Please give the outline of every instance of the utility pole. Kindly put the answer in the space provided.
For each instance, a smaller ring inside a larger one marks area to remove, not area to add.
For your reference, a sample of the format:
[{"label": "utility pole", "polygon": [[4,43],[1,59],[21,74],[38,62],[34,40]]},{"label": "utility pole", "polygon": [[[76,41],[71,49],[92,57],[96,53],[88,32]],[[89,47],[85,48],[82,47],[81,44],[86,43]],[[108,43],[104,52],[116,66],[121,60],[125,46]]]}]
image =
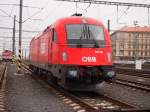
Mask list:
[{"label": "utility pole", "polygon": [[110,33],[110,20],[108,20],[107,23],[108,32]]},{"label": "utility pole", "polygon": [[136,28],[138,24],[138,21],[134,21],[135,33],[135,38],[134,43],[135,47],[134,45],[135,49],[134,47],[135,53],[135,60],[139,59],[138,58],[138,46],[139,48],[138,43],[138,34],[137,33],[139,32],[136,32]]},{"label": "utility pole", "polygon": [[5,43],[3,43],[3,51],[5,51]]},{"label": "utility pole", "polygon": [[23,0],[20,0],[20,8],[19,21],[19,54],[18,67],[18,73],[21,73],[21,48],[22,34],[22,12]]},{"label": "utility pole", "polygon": [[15,46],[15,30],[16,24],[15,26],[16,16],[14,14],[14,18],[13,29],[13,34],[12,43],[13,41],[12,46],[12,50],[15,56],[16,52],[15,49],[16,51]]},{"label": "utility pole", "polygon": [[26,48],[25,51],[25,60],[27,60],[26,57]]},{"label": "utility pole", "polygon": [[150,20],[149,22],[150,17],[149,12],[149,7],[148,9],[148,25],[150,25]]}]

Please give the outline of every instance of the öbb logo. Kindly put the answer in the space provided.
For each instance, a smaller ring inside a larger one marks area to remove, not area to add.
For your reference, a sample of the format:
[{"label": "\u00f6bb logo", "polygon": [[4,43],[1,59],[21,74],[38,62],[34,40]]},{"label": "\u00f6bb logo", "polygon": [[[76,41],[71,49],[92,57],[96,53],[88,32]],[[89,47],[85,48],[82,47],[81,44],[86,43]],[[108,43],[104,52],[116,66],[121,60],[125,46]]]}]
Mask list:
[{"label": "\u00f6bb logo", "polygon": [[84,56],[83,58],[82,56],[82,62],[96,62],[96,57],[88,57]]}]

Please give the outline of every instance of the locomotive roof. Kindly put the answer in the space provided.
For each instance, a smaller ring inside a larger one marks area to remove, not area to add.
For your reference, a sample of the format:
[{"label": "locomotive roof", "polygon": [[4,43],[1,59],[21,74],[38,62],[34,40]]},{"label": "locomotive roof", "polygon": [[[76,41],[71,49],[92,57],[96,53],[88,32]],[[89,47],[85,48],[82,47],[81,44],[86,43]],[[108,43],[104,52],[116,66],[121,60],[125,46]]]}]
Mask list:
[{"label": "locomotive roof", "polygon": [[67,17],[61,18],[57,20],[52,24],[48,26],[47,27],[44,31],[43,29],[43,32],[38,33],[34,38],[33,37],[31,41],[36,39],[42,35],[45,31],[47,29],[55,27],[60,24],[79,24],[83,23],[84,25],[84,19],[88,25],[89,24],[103,25],[101,21],[91,18],[87,17],[79,16],[69,16],[71,17]]},{"label": "locomotive roof", "polygon": [[91,18],[87,17],[79,16],[70,16],[72,17],[67,17],[59,19],[53,24],[54,26],[60,23],[63,24],[76,23],[81,23],[79,24],[84,23],[84,20],[87,21],[88,24],[94,24],[103,25],[101,21]]}]

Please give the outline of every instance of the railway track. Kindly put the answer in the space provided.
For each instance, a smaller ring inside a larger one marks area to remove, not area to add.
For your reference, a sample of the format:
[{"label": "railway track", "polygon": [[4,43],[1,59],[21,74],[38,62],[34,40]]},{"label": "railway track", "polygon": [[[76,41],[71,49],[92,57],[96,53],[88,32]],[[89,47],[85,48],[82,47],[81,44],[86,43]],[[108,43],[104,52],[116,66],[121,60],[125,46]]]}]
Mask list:
[{"label": "railway track", "polygon": [[[54,91],[63,102],[69,105],[75,109],[81,108],[82,106],[81,112],[94,112],[97,110],[91,106],[87,103],[83,101],[81,101],[81,99],[73,95],[66,91],[65,91],[61,88],[53,84],[54,83],[49,84],[49,82],[46,82],[48,81],[44,79],[46,78],[42,78],[40,76],[40,78],[32,75],[35,79],[36,78],[37,81],[38,79],[40,83],[41,82],[41,78],[42,79],[42,83],[44,82],[45,85],[47,85],[47,87]],[[31,68],[30,70],[28,66],[24,65],[23,66],[24,68],[32,73],[32,72]]]},{"label": "railway track", "polygon": [[[6,63],[3,63],[3,65],[1,65],[0,78],[0,87],[1,87],[3,82],[6,70],[7,66],[6,68]],[[1,62],[1,64],[2,64],[2,63]]]},{"label": "railway track", "polygon": [[[70,92],[63,89],[59,86],[53,84],[43,78],[34,76],[37,80],[41,80],[42,78],[42,83],[44,82],[47,86],[49,88],[54,91],[63,102],[69,106],[70,106],[77,112],[147,112],[150,110],[141,110],[137,109],[134,107],[130,105],[116,100],[112,98],[106,97],[108,96],[99,95],[98,93],[90,92],[87,93],[83,92]],[[24,68],[32,73],[32,71],[28,66],[24,65],[23,66]]]},{"label": "railway track", "polygon": [[96,92],[74,92],[71,94],[73,94],[78,97],[82,100],[89,103],[90,105],[96,109],[101,109],[99,108],[104,109],[109,109],[116,110],[129,108],[133,108],[133,106],[124,103],[114,99],[100,94]]},{"label": "railway track", "polygon": [[146,78],[150,78],[150,71],[146,70],[137,70],[129,68],[124,67],[126,68],[122,67],[117,67],[116,70],[117,73],[122,74],[126,74],[130,75],[135,76]]},{"label": "railway track", "polygon": [[[135,70],[130,68],[126,68],[118,67],[116,71],[118,75],[117,74],[116,83],[119,84],[127,86],[138,89],[140,89],[140,90],[149,92],[150,90],[150,83],[146,82],[148,83],[146,83],[143,81],[147,79],[148,81],[150,78],[150,71],[144,70],[145,71],[139,70]],[[138,79],[143,80],[142,82],[137,80]],[[125,79],[123,76],[122,78],[123,74],[124,76],[126,75]],[[133,78],[134,76],[134,80]],[[121,78],[120,76],[121,75]]]},{"label": "railway track", "polygon": [[[128,68],[132,69],[130,68],[135,69],[135,64],[115,64],[115,67],[119,68],[117,67],[121,68],[119,67],[124,68]],[[142,69],[146,69],[149,70],[150,66],[150,64],[142,64]]]},{"label": "railway track", "polygon": [[0,112],[5,112],[7,110],[5,106],[5,97],[6,99],[5,94],[5,90],[6,82],[7,68],[7,63],[1,63],[0,70]]},{"label": "railway track", "polygon": [[150,85],[144,84],[138,82],[132,81],[121,79],[116,79],[115,83],[123,85],[134,88],[139,89],[143,91],[145,91],[150,92]]}]

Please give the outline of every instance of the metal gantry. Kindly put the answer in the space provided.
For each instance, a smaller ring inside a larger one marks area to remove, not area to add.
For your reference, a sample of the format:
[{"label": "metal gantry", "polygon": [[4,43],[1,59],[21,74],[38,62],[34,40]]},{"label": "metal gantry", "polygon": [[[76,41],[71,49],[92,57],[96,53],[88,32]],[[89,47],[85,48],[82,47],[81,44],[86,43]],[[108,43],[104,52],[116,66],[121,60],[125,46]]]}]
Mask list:
[{"label": "metal gantry", "polygon": [[148,15],[147,14],[148,21],[148,25],[150,25],[150,20],[148,19],[150,19],[149,15],[150,16],[149,12],[150,4],[145,4],[135,3],[131,3],[127,2],[129,3],[125,2],[113,2],[109,1],[105,0],[107,1],[97,0],[55,0],[57,1],[61,1],[72,2],[76,2],[77,3],[78,2],[83,3],[98,4],[109,5],[113,5],[117,6],[117,23],[119,23],[118,10],[118,6],[127,6],[128,8],[126,9],[129,9],[131,7],[141,7],[149,9],[147,11]]},{"label": "metal gantry", "polygon": [[104,1],[99,0],[101,1],[95,0],[55,0],[58,1],[62,1],[75,2],[88,3],[99,4],[110,5],[123,6],[127,6],[131,7],[129,6],[136,7],[141,7],[150,8],[150,4],[145,4],[131,3],[118,2]]}]

